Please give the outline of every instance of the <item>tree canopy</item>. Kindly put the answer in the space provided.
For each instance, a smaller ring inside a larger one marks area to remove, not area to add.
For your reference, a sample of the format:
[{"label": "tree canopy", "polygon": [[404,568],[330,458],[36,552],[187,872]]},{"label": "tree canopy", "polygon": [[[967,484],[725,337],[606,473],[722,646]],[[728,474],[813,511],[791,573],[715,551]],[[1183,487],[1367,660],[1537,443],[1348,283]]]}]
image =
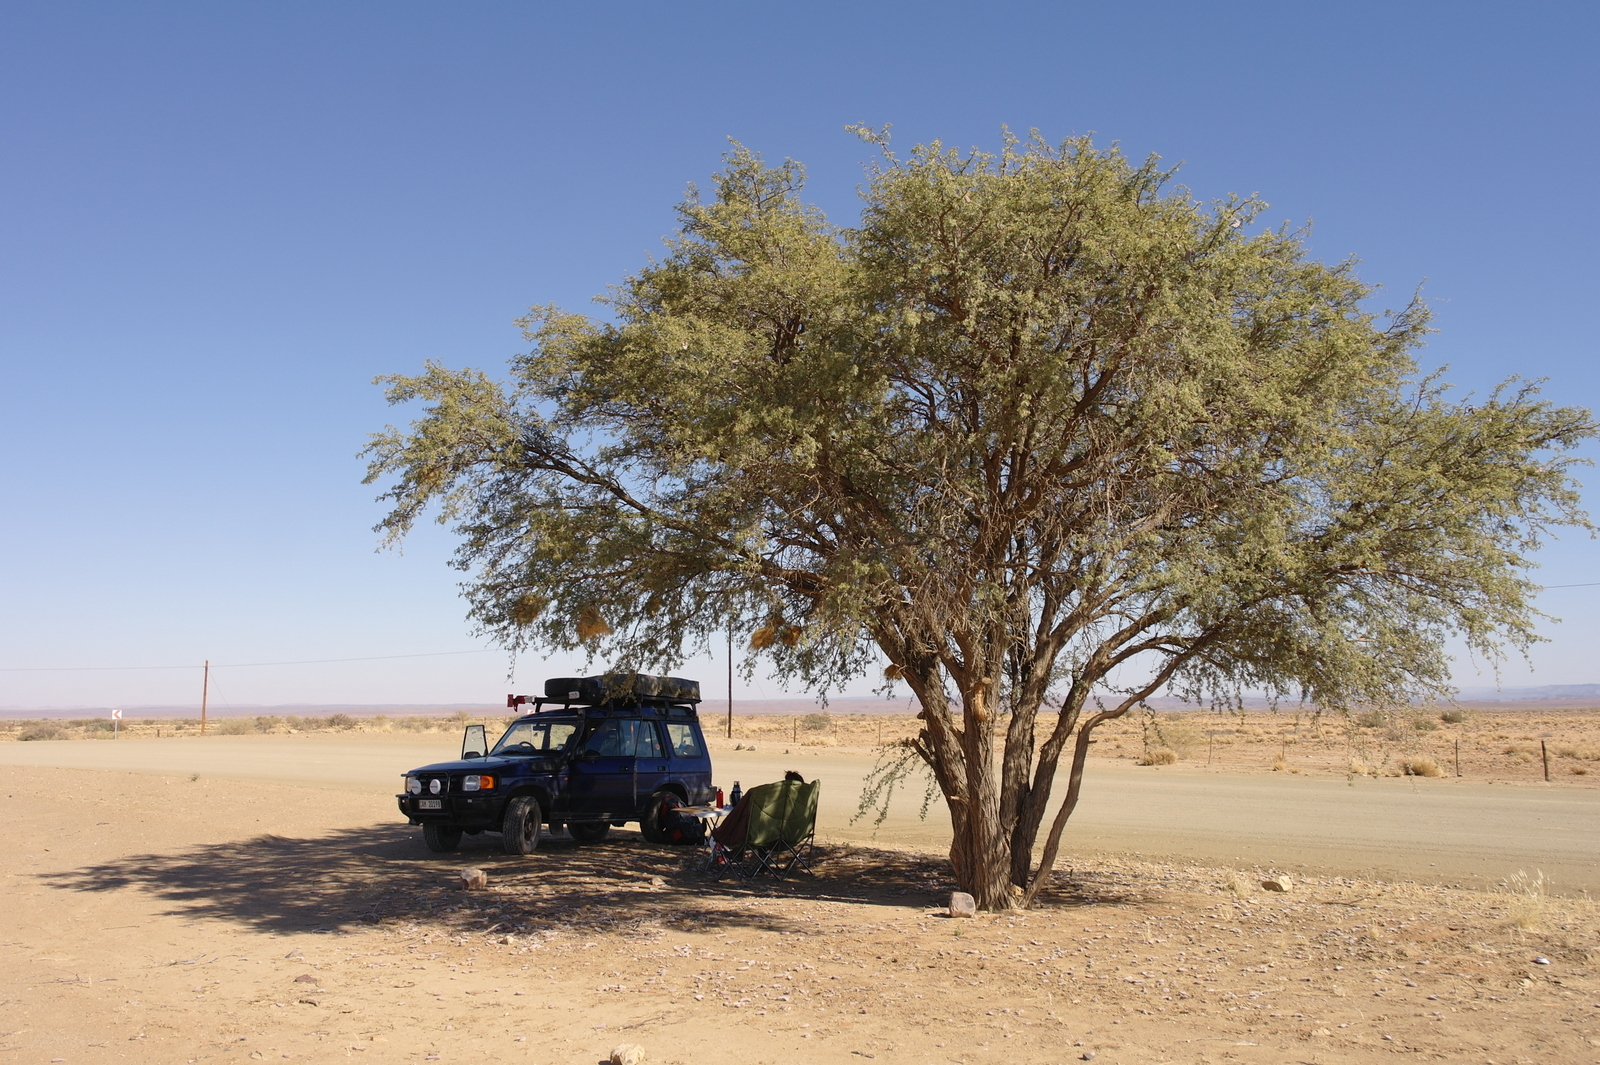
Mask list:
[{"label": "tree canopy", "polygon": [[417,422],[373,437],[369,481],[389,481],[385,534],[401,538],[428,508],[456,528],[472,618],[508,648],[588,649],[618,666],[668,670],[731,628],[783,678],[823,688],[887,664],[921,702],[924,728],[906,751],[929,766],[952,816],[956,879],[990,909],[1033,897],[1053,866],[1094,729],[1163,690],[1202,698],[1258,690],[1338,708],[1448,691],[1448,639],[1490,658],[1534,640],[1530,554],[1553,525],[1584,525],[1569,450],[1596,431],[1588,411],[1551,405],[1515,381],[1483,399],[1457,402],[1413,361],[1430,319],[1422,300],[1380,315],[1351,264],[1313,261],[1299,232],[1256,226],[1263,204],[1251,197],[1199,203],[1152,160],[1140,165],[1081,138],[1055,146],[1035,137],[990,153],[927,145],[871,168],[858,225],[840,228],[802,200],[803,169],[735,147],[707,195],[691,190],[666,253],[606,296],[604,319],[539,306],[521,323],[532,346],[504,379],[430,363],[420,375],[385,378],[392,402],[426,404]]}]

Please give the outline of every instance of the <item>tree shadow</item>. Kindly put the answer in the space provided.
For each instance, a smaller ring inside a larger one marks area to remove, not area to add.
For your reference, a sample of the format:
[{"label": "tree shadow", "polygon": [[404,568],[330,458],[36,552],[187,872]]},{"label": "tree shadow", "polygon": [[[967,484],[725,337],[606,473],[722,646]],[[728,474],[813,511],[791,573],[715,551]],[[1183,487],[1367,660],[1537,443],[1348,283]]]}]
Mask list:
[{"label": "tree shadow", "polygon": [[[654,934],[666,929],[749,928],[794,934],[812,931],[815,923],[796,911],[752,906],[755,900],[777,898],[943,908],[953,887],[947,861],[937,856],[849,845],[817,846],[812,863],[817,875],[782,879],[714,880],[703,873],[704,850],[648,844],[634,832],[618,832],[600,843],[549,842],[528,857],[501,854],[498,836],[467,837],[459,853],[435,854],[426,851],[415,828],[377,823],[310,838],[267,835],[170,853],[125,856],[62,874],[38,874],[42,884],[61,891],[96,892],[135,889],[171,902],[170,915],[231,920],[274,933],[341,930],[378,923],[413,925],[437,934],[537,934],[543,932]],[[1141,901],[1122,884],[1059,877],[1042,901],[1056,906]],[[462,891],[459,871],[469,865],[487,872],[489,890]]]}]

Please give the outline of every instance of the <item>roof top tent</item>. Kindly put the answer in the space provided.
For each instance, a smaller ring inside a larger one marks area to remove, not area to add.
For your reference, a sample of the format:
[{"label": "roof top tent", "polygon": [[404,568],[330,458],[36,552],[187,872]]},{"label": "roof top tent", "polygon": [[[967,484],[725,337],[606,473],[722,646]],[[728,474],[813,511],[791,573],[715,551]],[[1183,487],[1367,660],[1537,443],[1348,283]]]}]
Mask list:
[{"label": "roof top tent", "polygon": [[699,682],[693,680],[636,673],[618,673],[586,678],[555,678],[545,681],[544,696],[530,700],[527,696],[508,695],[507,705],[512,708],[532,702],[534,713],[557,706],[569,710],[574,707],[596,710],[653,707],[661,711],[695,717],[695,706],[701,699]]}]

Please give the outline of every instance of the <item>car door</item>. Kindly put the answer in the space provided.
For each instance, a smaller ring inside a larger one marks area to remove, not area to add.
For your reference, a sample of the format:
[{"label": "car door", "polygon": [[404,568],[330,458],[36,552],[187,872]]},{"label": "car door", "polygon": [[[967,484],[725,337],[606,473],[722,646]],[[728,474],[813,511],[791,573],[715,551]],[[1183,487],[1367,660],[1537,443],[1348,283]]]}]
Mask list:
[{"label": "car door", "polygon": [[590,734],[572,765],[571,778],[572,812],[614,820],[635,819],[638,815],[635,793],[636,749],[639,722],[638,718],[607,718]]},{"label": "car door", "polygon": [[635,799],[641,808],[651,795],[666,782],[669,776],[669,762],[666,749],[662,741],[659,722],[646,716],[638,722],[636,745],[636,760]]}]

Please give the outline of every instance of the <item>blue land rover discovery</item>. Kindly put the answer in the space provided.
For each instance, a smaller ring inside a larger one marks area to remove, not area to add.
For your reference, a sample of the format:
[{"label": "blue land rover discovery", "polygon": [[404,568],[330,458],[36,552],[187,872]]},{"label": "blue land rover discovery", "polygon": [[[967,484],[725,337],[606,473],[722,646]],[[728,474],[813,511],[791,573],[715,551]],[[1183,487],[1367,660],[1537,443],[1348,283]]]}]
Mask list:
[{"label": "blue land rover discovery", "polygon": [[647,840],[664,843],[677,806],[710,802],[714,796],[711,763],[696,711],[701,695],[696,681],[636,674],[547,680],[543,697],[508,696],[508,706],[530,706],[490,748],[482,725],[466,726],[460,760],[426,765],[405,774],[405,791],[397,796],[400,812],[422,829],[427,848],[440,853],[458,848],[463,833],[501,832],[506,853],[521,855],[535,851],[545,828],[564,829],[581,842],[600,841],[612,827],[637,822]]}]

